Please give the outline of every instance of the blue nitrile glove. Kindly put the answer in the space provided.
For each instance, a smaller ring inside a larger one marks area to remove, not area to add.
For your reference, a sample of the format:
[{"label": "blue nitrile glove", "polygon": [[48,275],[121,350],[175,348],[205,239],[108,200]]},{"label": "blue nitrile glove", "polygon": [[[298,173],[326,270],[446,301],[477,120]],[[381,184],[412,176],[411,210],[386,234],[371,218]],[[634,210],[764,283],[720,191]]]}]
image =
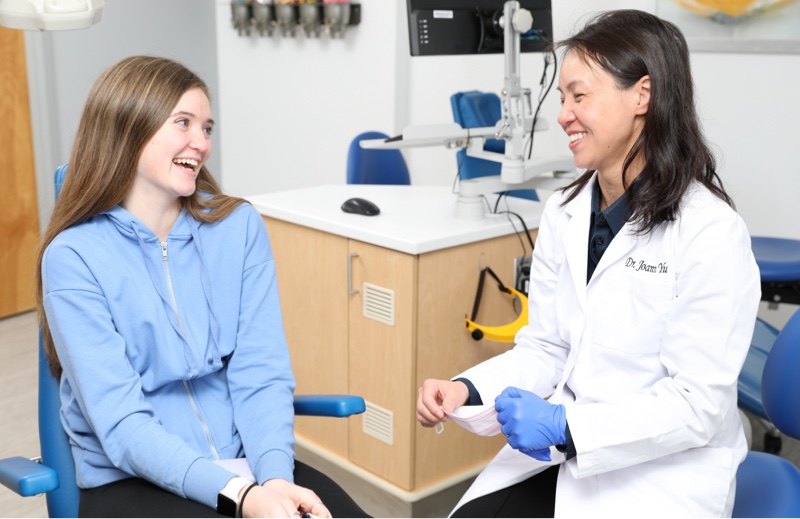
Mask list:
[{"label": "blue nitrile glove", "polygon": [[564,406],[551,404],[532,392],[526,391],[513,387],[508,387],[495,399],[495,407],[498,412],[497,420],[502,424],[502,432],[506,435],[509,446],[541,461],[550,461],[550,446],[566,444],[566,418]]}]

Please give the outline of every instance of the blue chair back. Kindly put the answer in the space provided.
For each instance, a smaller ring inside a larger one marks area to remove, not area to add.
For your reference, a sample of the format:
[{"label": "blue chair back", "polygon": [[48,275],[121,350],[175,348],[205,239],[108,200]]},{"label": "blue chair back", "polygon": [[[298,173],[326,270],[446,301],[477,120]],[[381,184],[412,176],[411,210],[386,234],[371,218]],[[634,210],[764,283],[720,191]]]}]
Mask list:
[{"label": "blue chair back", "polygon": [[[496,94],[477,91],[457,92],[451,96],[451,105],[454,121],[464,128],[474,128],[495,126],[502,116],[502,108],[500,98]],[[500,175],[501,169],[501,163],[467,156],[464,149],[457,151],[456,157],[459,168],[459,177],[463,180],[488,176]],[[483,150],[504,154],[505,148],[505,141],[501,139],[487,139]],[[534,189],[521,189],[510,191],[508,195],[538,201],[539,197]]]},{"label": "blue chair back", "polygon": [[57,200],[63,185],[66,175],[68,165],[65,164],[58,167],[55,172],[54,175],[55,199]]},{"label": "blue chair back", "polygon": [[354,184],[410,185],[410,176],[406,163],[400,151],[396,149],[364,149],[359,144],[361,140],[378,139],[385,139],[389,136],[380,132],[369,131],[359,134],[352,140],[348,150],[347,165],[347,184]]},{"label": "blue chair back", "polygon": [[[451,96],[451,106],[455,122],[465,128],[494,127],[502,116],[502,108],[500,98],[496,94],[477,91],[469,91],[465,92],[459,92]],[[505,141],[501,139],[487,139],[483,150],[501,153],[505,152]],[[499,174],[499,163],[489,163],[496,167],[496,172],[490,174]],[[482,162],[486,162],[479,159],[474,159]],[[476,178],[472,176],[467,178]]]},{"label": "blue chair back", "polygon": [[[77,517],[79,504],[79,489],[76,482],[76,472],[68,436],[60,421],[60,410],[59,383],[51,373],[43,348],[43,336],[40,330],[39,339],[39,380],[38,415],[41,455],[43,464],[55,470],[59,480],[59,489],[46,493],[46,499],[49,517]],[[67,165],[58,166],[54,176],[55,196],[58,199],[66,173]]]},{"label": "blue chair back", "polygon": [[39,381],[38,414],[40,443],[42,463],[56,471],[59,482],[59,489],[46,493],[46,500],[49,517],[77,517],[80,497],[76,479],[76,472],[68,436],[60,421],[60,412],[59,383],[50,372],[49,365],[43,350],[43,338],[40,331],[39,346]]},{"label": "blue chair back", "polygon": [[796,439],[800,439],[800,379],[797,374],[800,370],[800,309],[798,309],[787,322],[778,336],[764,366],[764,371],[762,379],[762,400],[765,412],[770,421],[783,433]]},{"label": "blue chair back", "polygon": [[757,318],[750,347],[738,380],[738,407],[763,420],[768,420],[762,401],[762,380],[764,373],[764,368],[769,354],[775,343],[780,331],[760,318]]}]

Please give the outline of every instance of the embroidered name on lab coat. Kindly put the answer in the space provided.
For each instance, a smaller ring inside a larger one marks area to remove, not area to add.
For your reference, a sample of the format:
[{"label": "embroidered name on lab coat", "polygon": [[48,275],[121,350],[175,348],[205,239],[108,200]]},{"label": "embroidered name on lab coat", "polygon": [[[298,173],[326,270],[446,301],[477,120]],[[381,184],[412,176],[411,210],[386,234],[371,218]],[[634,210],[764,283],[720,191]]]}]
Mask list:
[{"label": "embroidered name on lab coat", "polygon": [[668,273],[668,266],[666,262],[662,262],[655,264],[646,263],[646,262],[642,260],[636,261],[633,257],[628,257],[625,263],[625,266],[634,270],[652,273],[657,273],[661,274]]}]

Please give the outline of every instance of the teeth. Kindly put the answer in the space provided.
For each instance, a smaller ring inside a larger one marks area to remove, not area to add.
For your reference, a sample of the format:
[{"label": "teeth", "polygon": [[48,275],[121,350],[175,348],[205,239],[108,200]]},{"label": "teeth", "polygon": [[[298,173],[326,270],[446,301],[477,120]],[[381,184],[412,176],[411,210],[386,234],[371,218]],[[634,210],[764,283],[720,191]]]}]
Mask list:
[{"label": "teeth", "polygon": [[575,142],[586,136],[588,134],[585,132],[579,132],[581,133],[576,133],[569,136],[569,139],[571,143]]},{"label": "teeth", "polygon": [[181,164],[189,166],[193,169],[197,167],[199,163],[197,160],[186,158],[179,158],[172,161],[177,164]]}]

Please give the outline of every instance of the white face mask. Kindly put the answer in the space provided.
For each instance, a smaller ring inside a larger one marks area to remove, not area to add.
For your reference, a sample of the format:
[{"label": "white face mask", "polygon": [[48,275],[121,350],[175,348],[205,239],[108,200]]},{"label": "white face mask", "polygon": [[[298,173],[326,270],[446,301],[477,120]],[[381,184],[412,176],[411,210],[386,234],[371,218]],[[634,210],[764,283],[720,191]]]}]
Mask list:
[{"label": "white face mask", "polygon": [[482,436],[492,436],[501,433],[501,425],[497,419],[497,412],[493,403],[492,405],[466,406],[457,407],[452,413],[445,412],[446,415],[460,426],[469,431]]}]

